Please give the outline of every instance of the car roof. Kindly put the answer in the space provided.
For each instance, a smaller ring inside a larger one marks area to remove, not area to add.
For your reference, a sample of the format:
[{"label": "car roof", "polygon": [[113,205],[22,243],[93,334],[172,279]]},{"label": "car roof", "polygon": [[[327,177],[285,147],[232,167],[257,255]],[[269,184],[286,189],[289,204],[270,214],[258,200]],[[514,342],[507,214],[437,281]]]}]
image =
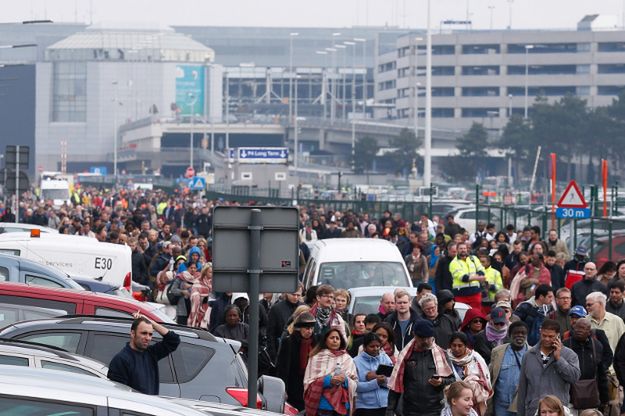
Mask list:
[{"label": "car roof", "polygon": [[25,354],[34,356],[40,358],[59,358],[66,361],[71,361],[98,372],[102,375],[106,376],[107,365],[94,359],[70,353],[61,349],[27,341],[11,339],[0,339],[0,353],[4,353]]},{"label": "car roof", "polygon": [[103,302],[110,304],[121,303],[131,305],[138,310],[149,310],[152,314],[155,308],[150,304],[145,302],[141,302],[134,299],[101,293],[79,290],[60,288],[54,288],[42,286],[29,285],[22,283],[0,282],[0,292],[7,292],[13,295],[19,295],[28,297],[29,294],[38,294],[48,296],[49,299],[68,298],[85,301],[90,300],[97,304]]},{"label": "car roof", "polygon": [[[47,276],[52,276],[62,280],[69,281],[69,284],[75,283],[68,275],[68,274],[53,266],[45,265],[30,259],[5,253],[0,253],[0,265],[6,264],[10,262],[19,263],[21,269],[32,272],[44,274]],[[71,285],[78,289],[80,285]]]},{"label": "car roof", "polygon": [[318,262],[366,261],[403,261],[401,254],[396,246],[392,243],[383,239],[347,238],[335,238],[331,239],[316,240],[311,250],[320,253],[318,257]]},{"label": "car roof", "polygon": [[[23,321],[17,322],[2,329],[1,335],[11,328],[28,329],[49,328],[52,326],[66,326],[79,327],[90,326],[90,328],[102,330],[116,328],[116,332],[121,332],[129,334],[129,330],[133,320],[124,318],[96,316],[62,316],[64,317]],[[216,337],[206,330],[179,325],[166,323],[162,323],[163,326],[173,330],[180,336],[217,342],[224,339]]]},{"label": "car roof", "polygon": [[364,287],[350,288],[348,289],[351,295],[352,299],[359,297],[373,296],[377,295],[381,296],[386,293],[393,293],[397,289],[403,289],[407,291],[411,296],[415,296],[418,288],[412,287],[406,287],[384,286],[371,286],[369,287]]},{"label": "car roof", "polygon": [[[44,233],[59,234],[59,231],[53,228],[33,224],[25,223],[0,223],[0,233],[5,233],[4,228],[15,228],[27,230],[37,229]],[[25,231],[12,231],[15,232],[27,232]]]},{"label": "car roof", "polygon": [[169,414],[197,416],[206,414],[189,407],[181,405],[167,399],[156,396],[148,396],[134,391],[128,386],[105,379],[79,374],[55,370],[24,367],[18,366],[0,366],[0,390],[4,394],[58,400],[67,397],[67,392],[72,392],[71,396],[73,401],[97,404],[101,406],[107,406],[110,399],[115,399],[144,404],[148,402],[151,407],[161,410],[160,414]]}]

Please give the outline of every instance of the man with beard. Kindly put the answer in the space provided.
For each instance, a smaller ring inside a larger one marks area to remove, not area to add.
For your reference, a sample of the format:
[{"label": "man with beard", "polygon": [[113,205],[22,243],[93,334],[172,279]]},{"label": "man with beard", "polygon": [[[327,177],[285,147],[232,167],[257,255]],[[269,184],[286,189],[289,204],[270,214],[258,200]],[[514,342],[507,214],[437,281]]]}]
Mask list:
[{"label": "man with beard", "polygon": [[452,290],[457,302],[462,302],[467,304],[474,308],[481,309],[481,284],[486,280],[484,268],[480,262],[476,257],[469,254],[467,243],[461,243],[457,245],[458,254],[452,261],[449,266],[452,277],[453,277]]},{"label": "man with beard", "polygon": [[450,271],[450,265],[452,261],[453,261],[457,254],[457,246],[455,242],[450,242],[447,246],[445,256],[440,258],[436,267],[435,280],[437,291],[446,289],[451,290],[453,286],[453,278]]},{"label": "man with beard", "polygon": [[443,407],[442,402],[445,387],[451,384],[455,379],[451,364],[444,350],[434,342],[434,326],[429,320],[419,320],[413,327],[414,338],[399,354],[391,376],[388,381],[389,395],[386,416],[393,416],[400,401],[403,406],[403,414],[407,416],[439,416]]},{"label": "man with beard", "polygon": [[[152,321],[138,313],[133,316],[135,318],[131,326],[130,340],[122,350],[114,356],[109,365],[107,377],[111,380],[124,384],[142,393],[152,395],[159,395],[159,378],[158,361],[175,351],[180,343],[180,337],[174,332],[157,323]],[[154,329],[162,337],[161,341],[151,345]]]},{"label": "man with beard", "polygon": [[556,291],[556,309],[552,315],[552,319],[556,320],[560,324],[561,328],[560,334],[563,337],[565,333],[571,329],[571,320],[569,314],[571,309],[572,301],[571,292],[567,287],[562,287]]},{"label": "man with beard", "polygon": [[508,329],[509,343],[503,344],[494,348],[491,355],[491,361],[489,366],[494,394],[488,407],[487,415],[506,416],[512,416],[516,415],[516,397],[518,382],[520,375],[521,364],[524,355],[528,349],[527,339],[528,333],[528,327],[523,321],[517,321],[510,324]]}]

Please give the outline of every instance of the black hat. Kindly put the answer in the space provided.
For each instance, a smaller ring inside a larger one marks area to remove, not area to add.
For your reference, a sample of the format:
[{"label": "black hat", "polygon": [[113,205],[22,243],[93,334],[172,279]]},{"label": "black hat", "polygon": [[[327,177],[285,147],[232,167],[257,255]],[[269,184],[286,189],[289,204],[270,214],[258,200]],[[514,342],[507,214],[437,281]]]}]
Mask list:
[{"label": "black hat", "polygon": [[434,336],[434,330],[432,322],[429,320],[424,319],[420,319],[414,323],[413,328],[413,333],[417,336],[423,338],[428,338]]},{"label": "black hat", "polygon": [[295,328],[299,328],[314,327],[316,323],[316,319],[315,318],[311,313],[307,312],[304,312],[296,318],[294,325]]},{"label": "black hat", "polygon": [[439,305],[443,305],[450,301],[454,300],[455,298],[453,294],[450,290],[444,289],[439,291],[438,292],[436,296],[437,296],[438,303]]}]

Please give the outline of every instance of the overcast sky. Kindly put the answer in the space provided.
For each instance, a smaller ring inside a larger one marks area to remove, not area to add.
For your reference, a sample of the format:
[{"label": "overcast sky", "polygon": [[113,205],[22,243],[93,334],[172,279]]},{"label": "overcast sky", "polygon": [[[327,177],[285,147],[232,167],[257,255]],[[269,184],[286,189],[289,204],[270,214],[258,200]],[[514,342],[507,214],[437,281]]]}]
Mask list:
[{"label": "overcast sky", "polygon": [[[2,6],[1,19],[5,22],[47,18],[55,21],[72,22],[136,22],[172,25],[257,26],[349,27],[356,25],[415,27],[426,27],[426,0],[191,0],[1,0]],[[432,0],[432,27],[437,28],[442,20],[467,18],[467,8],[474,28],[487,29],[491,26],[496,29],[507,28],[512,13],[512,28],[574,28],[577,22],[586,14],[605,14],[617,16],[619,26],[622,22],[624,0]]]}]

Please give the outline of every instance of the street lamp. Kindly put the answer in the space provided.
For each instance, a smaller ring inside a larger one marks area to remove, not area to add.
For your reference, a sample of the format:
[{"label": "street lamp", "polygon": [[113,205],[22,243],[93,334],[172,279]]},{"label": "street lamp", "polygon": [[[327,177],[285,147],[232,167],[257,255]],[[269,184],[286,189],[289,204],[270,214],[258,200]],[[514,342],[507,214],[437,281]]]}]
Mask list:
[{"label": "street lamp", "polygon": [[344,41],[343,44],[347,46],[352,46],[352,55],[351,78],[351,97],[352,117],[353,117],[355,113],[355,72],[356,50],[356,46],[355,48],[356,43],[352,41]]},{"label": "street lamp", "polygon": [[534,45],[530,44],[526,44],[528,45],[525,45],[525,84],[524,111],[524,119],[528,119],[528,68],[529,68],[528,64],[528,60],[529,50],[534,48]]},{"label": "street lamp", "polygon": [[418,57],[419,51],[418,46],[418,42],[424,39],[420,37],[416,37],[412,40],[414,40],[414,86],[415,84],[414,93],[414,121],[415,137],[418,141],[419,134],[418,130],[419,112],[418,100],[419,88],[422,84],[418,80]]},{"label": "street lamp", "polygon": [[189,92],[187,96],[187,103],[189,107],[191,120],[190,121],[191,125],[190,132],[190,162],[189,166],[193,169],[194,155],[194,115],[195,115],[194,111],[197,98],[193,92]]},{"label": "street lamp", "polygon": [[113,161],[113,173],[115,182],[115,186],[117,182],[118,166],[118,148],[117,144],[118,140],[117,117],[118,95],[118,81],[113,81],[112,84],[114,86],[113,111],[113,120],[114,136],[113,143],[114,148]]},{"label": "street lamp", "polygon": [[353,38],[353,42],[362,43],[362,65],[363,69],[362,90],[363,114],[363,119],[366,118],[366,110],[367,88],[367,82],[366,78],[367,74],[366,67],[366,38]]},{"label": "street lamp", "polygon": [[432,47],[431,18],[431,1],[428,0],[427,5],[427,28],[426,37],[427,41],[426,46],[426,103],[425,126],[424,151],[424,171],[423,178],[425,187],[430,187],[431,183],[432,157],[431,153],[432,131]]},{"label": "street lamp", "polygon": [[299,33],[295,32],[291,32],[289,35],[289,125],[292,121],[292,114],[293,108],[292,104],[293,90],[293,38],[299,36]]}]

